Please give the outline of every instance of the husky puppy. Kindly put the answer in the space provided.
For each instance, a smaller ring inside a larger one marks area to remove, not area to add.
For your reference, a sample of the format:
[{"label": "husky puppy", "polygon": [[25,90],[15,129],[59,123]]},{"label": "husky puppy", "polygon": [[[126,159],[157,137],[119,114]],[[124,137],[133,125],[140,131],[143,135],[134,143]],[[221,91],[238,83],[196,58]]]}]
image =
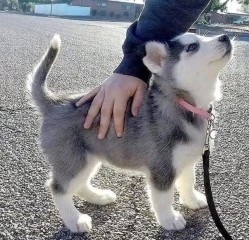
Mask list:
[{"label": "husky puppy", "polygon": [[91,180],[102,162],[106,162],[120,168],[138,171],[142,172],[146,177],[152,208],[159,224],[166,230],[179,230],[185,228],[186,222],[180,213],[174,210],[172,206],[175,186],[178,190],[183,203],[191,209],[197,209],[207,205],[205,195],[195,190],[195,164],[200,159],[204,144],[207,126],[206,119],[185,109],[178,104],[177,100],[181,98],[197,108],[205,110],[209,109],[210,103],[215,101],[219,86],[218,78],[219,72],[229,61],[232,55],[233,48],[229,38],[225,35],[213,37],[205,37],[188,33],[177,37],[167,43],[149,42],[145,46],[146,54],[142,61],[153,74],[151,84],[145,96],[144,103],[137,117],[133,117],[128,107],[125,119],[125,131],[122,138],[117,138],[112,124],[107,137],[103,140],[98,140],[97,135],[100,116],[96,119],[91,129],[83,129],[83,123],[92,100],[77,108],[75,104],[82,96],[66,95],[62,96],[55,94],[46,87],[46,78],[59,51],[60,45],[60,35],[55,35],[48,50],[30,75],[28,83],[30,92],[35,106],[41,116],[40,145],[42,151],[52,168],[52,176],[49,183],[55,203],[66,226],[73,232],[89,232],[92,227],[90,216],[80,213],[75,207],[72,199],[73,195],[77,194],[90,203],[104,205],[115,201],[116,197],[115,193],[110,190],[97,189],[91,185]]}]

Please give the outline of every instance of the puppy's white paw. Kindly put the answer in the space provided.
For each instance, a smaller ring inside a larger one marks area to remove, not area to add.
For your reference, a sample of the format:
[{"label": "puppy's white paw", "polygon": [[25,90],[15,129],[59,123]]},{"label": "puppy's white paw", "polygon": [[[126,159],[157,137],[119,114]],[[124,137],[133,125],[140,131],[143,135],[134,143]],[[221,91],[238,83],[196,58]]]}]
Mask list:
[{"label": "puppy's white paw", "polygon": [[90,232],[92,228],[92,220],[90,216],[86,214],[80,214],[76,220],[65,223],[67,228],[72,232],[78,232],[76,233],[85,232]]},{"label": "puppy's white paw", "polygon": [[166,230],[181,230],[185,228],[186,224],[186,222],[184,218],[179,212],[175,211],[173,211],[173,215],[169,217],[170,216],[165,216],[165,219],[163,219],[158,223]]},{"label": "puppy's white paw", "polygon": [[77,226],[78,232],[90,232],[92,228],[92,220],[90,216],[86,214],[81,214],[79,218],[78,219]]},{"label": "puppy's white paw", "polygon": [[116,198],[116,194],[113,191],[109,190],[105,190],[94,188],[92,189],[86,193],[80,193],[79,195],[83,198],[88,202],[93,204],[102,205],[111,204],[109,203],[115,202]]},{"label": "puppy's white paw", "polygon": [[207,202],[206,197],[205,195],[195,190],[194,190],[193,194],[185,198],[181,198],[180,201],[182,203],[188,207],[189,208],[195,210],[206,207],[207,206]]},{"label": "puppy's white paw", "polygon": [[116,195],[113,191],[109,190],[99,190],[101,191],[99,195],[99,199],[97,199],[96,204],[103,205],[109,204],[116,201]]}]

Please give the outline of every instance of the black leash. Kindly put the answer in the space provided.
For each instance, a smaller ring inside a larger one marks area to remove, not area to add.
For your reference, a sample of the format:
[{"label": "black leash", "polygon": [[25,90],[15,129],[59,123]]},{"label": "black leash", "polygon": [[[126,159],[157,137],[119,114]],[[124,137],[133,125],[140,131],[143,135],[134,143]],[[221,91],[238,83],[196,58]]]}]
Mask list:
[{"label": "black leash", "polygon": [[[207,131],[206,140],[204,148],[204,151],[202,156],[203,160],[204,178],[204,182],[205,192],[209,209],[214,222],[219,231],[226,240],[233,240],[232,238],[223,225],[219,217],[219,215],[217,212],[213,198],[210,181],[209,172],[209,155],[210,157],[209,140],[210,136],[212,121],[214,120],[209,120],[208,125]],[[212,106],[209,110],[210,114],[212,110]]]},{"label": "black leash", "polygon": [[232,238],[223,225],[221,221],[217,212],[213,198],[210,181],[209,172],[209,157],[210,153],[209,148],[207,151],[206,149],[204,153],[202,156],[203,160],[204,176],[204,182],[205,192],[209,209],[210,212],[214,222],[219,231],[226,240],[232,240]]}]

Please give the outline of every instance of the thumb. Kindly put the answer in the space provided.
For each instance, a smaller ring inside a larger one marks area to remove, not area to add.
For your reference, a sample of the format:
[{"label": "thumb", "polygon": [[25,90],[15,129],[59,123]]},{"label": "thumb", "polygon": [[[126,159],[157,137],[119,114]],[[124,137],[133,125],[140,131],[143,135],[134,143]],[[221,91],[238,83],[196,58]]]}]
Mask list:
[{"label": "thumb", "polygon": [[99,86],[95,88],[83,97],[77,102],[76,101],[76,106],[79,107],[91,98],[97,95],[101,88],[101,86]]}]

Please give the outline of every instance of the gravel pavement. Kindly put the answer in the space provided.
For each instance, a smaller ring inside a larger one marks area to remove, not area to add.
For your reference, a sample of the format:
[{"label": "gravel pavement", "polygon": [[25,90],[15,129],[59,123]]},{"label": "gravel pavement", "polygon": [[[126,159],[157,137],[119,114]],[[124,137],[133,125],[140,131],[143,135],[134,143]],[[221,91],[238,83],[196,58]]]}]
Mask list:
[{"label": "gravel pavement", "polygon": [[[93,232],[87,236],[83,234],[72,234],[64,227],[50,196],[44,184],[48,175],[49,167],[37,147],[38,118],[28,104],[25,89],[25,78],[34,65],[38,61],[56,32],[60,34],[62,39],[62,50],[49,79],[49,86],[54,90],[88,90],[96,86],[107,77],[122,58],[121,46],[128,23],[120,23],[85,21],[19,15],[4,13],[0,13],[0,187],[0,239],[5,240],[71,239],[116,240],[126,239],[143,240],[161,240],[166,239],[173,240],[220,239],[210,215],[207,209],[196,211],[189,210],[179,204],[177,193],[175,207],[186,215],[187,225],[185,230],[178,232],[165,232],[157,224],[149,206],[146,192],[144,179],[140,176],[129,176],[103,167],[94,181],[95,185],[114,190],[117,194],[117,202],[107,206],[94,206],[75,197],[75,204],[79,210],[90,215],[93,219]],[[223,100],[215,107],[219,114],[218,134],[216,140],[216,147],[211,159],[211,175],[214,198],[224,223],[235,239],[249,240],[249,194],[248,181],[249,165],[248,156],[249,124],[248,120],[249,112],[249,67],[249,39],[243,38],[236,42],[235,57],[222,73],[221,78],[223,82]],[[197,188],[203,191],[202,164],[197,166]]]}]

